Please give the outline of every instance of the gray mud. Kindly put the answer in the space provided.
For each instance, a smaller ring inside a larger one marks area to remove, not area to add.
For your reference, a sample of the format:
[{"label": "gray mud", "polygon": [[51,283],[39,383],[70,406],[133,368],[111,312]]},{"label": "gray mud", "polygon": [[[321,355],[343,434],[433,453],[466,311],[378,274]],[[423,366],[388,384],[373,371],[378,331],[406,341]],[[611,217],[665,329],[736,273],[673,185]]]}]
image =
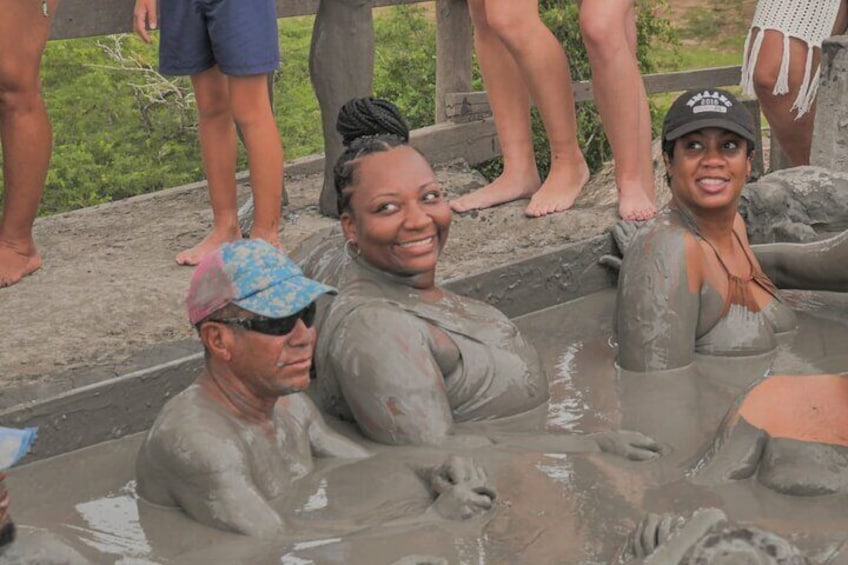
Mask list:
[{"label": "gray mud", "polygon": [[668,456],[654,463],[636,463],[606,455],[560,455],[501,446],[467,451],[485,466],[499,497],[494,512],[466,522],[448,522],[425,513],[431,497],[414,472],[416,466],[439,459],[440,454],[422,449],[379,446],[365,442],[377,455],[366,461],[316,460],[316,472],[296,482],[290,492],[273,502],[290,526],[286,539],[264,542],[213,530],[190,521],[177,510],[158,508],[136,500],[133,463],[142,436],[132,436],[14,469],[7,482],[13,497],[13,515],[17,523],[46,529],[94,562],[215,563],[393,563],[404,558],[413,563],[439,562],[456,563],[606,563],[645,511],[688,514],[700,507],[721,507],[729,518],[783,535],[803,550],[825,556],[844,540],[848,527],[845,496],[793,497],[778,494],[750,479],[716,487],[696,486],[684,478],[685,471],[704,450],[736,393],[772,363],[774,372],[844,372],[848,367],[844,346],[848,341],[848,301],[844,295],[821,293],[789,293],[786,299],[799,309],[799,330],[772,355],[728,363],[702,357],[697,363],[704,368],[699,389],[693,382],[669,380],[649,386],[615,370],[611,335],[615,292],[610,290],[516,319],[521,332],[538,348],[551,384],[548,428],[585,432],[624,427],[656,428]]}]

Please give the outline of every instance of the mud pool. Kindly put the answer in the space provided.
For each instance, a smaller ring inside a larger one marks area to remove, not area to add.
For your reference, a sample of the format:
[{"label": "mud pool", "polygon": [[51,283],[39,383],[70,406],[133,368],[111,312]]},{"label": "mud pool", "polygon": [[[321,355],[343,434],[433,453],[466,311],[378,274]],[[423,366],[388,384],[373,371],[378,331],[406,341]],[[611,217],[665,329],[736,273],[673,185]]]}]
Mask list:
[{"label": "mud pool", "polygon": [[[142,435],[135,435],[13,469],[7,482],[13,497],[12,515],[22,530],[17,550],[62,542],[95,563],[279,563],[290,565],[317,563],[408,563],[606,563],[638,519],[647,511],[689,513],[698,507],[719,506],[733,519],[779,533],[815,557],[830,559],[848,535],[848,513],[844,496],[790,497],[774,493],[751,479],[710,489],[693,485],[683,476],[707,446],[731,401],[754,379],[770,369],[774,373],[848,372],[848,296],[840,293],[786,293],[787,302],[799,313],[799,329],[772,355],[742,359],[698,359],[699,375],[691,371],[661,375],[622,375],[614,368],[614,345],[611,333],[615,293],[608,290],[515,319],[520,330],[539,350],[552,388],[547,423],[550,429],[590,432],[620,427],[646,431],[667,446],[665,456],[658,462],[635,463],[607,455],[549,454],[499,446],[467,451],[485,466],[498,493],[496,510],[483,517],[464,522],[448,522],[426,513],[430,496],[413,469],[442,461],[444,454],[429,450],[386,447],[364,442],[377,455],[366,461],[316,460],[316,471],[297,482],[291,493],[274,502],[290,529],[286,539],[263,542],[199,526],[175,510],[158,508],[136,500],[132,467]],[[848,562],[844,552],[831,563]]]}]

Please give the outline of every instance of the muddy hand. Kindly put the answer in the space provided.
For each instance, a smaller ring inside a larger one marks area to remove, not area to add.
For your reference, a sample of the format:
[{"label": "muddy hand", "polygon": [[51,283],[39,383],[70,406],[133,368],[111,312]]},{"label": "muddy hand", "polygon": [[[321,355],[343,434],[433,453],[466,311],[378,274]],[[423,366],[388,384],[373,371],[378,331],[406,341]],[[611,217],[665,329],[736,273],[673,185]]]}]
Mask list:
[{"label": "muddy hand", "polygon": [[683,518],[670,514],[659,515],[650,513],[640,521],[628,540],[629,550],[635,558],[644,558],[652,554],[657,548],[668,540],[672,533],[679,529],[683,523]]},{"label": "muddy hand", "polygon": [[465,484],[460,484],[453,486],[438,496],[432,507],[439,515],[447,519],[456,520],[465,520],[489,511],[494,505],[496,495],[493,490],[485,486],[477,487],[471,487]]},{"label": "muddy hand", "polygon": [[619,220],[610,230],[621,257],[610,254],[604,255],[598,260],[599,264],[609,267],[617,271],[620,270],[623,259],[638,230],[652,220],[644,221],[635,221]]},{"label": "muddy hand", "polygon": [[484,513],[493,507],[496,496],[495,491],[486,484],[488,480],[485,470],[472,457],[450,456],[444,464],[436,468],[431,476],[431,487],[438,497],[432,507],[438,514],[447,519],[462,520]]},{"label": "muddy hand", "polygon": [[601,451],[621,456],[634,461],[641,461],[653,459],[657,457],[661,454],[660,446],[652,439],[638,432],[626,430],[608,432],[601,432],[592,435]]},{"label": "muddy hand", "polygon": [[442,465],[434,469],[430,477],[430,485],[435,494],[442,494],[457,485],[464,485],[471,489],[485,487],[488,480],[485,470],[477,461],[470,457],[451,455]]}]

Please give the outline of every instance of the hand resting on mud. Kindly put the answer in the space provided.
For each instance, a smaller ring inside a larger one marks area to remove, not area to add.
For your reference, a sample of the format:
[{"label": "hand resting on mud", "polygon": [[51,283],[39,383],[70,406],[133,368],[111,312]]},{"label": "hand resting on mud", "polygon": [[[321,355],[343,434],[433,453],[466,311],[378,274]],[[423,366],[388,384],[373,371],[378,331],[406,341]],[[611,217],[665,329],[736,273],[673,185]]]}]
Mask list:
[{"label": "hand resting on mud", "polygon": [[489,436],[497,444],[550,453],[574,453],[603,452],[623,457],[635,461],[645,461],[654,459],[662,455],[661,447],[655,440],[636,431],[622,430],[582,434],[547,432],[499,433]]},{"label": "hand resting on mud", "polygon": [[602,452],[613,454],[635,461],[642,461],[654,459],[661,455],[661,448],[655,440],[639,432],[627,430],[614,431],[594,433],[589,436],[594,439]]},{"label": "hand resting on mud", "polygon": [[620,256],[609,254],[601,256],[598,262],[602,265],[606,266],[616,271],[620,270],[623,259],[638,230],[642,227],[652,222],[652,220],[644,221],[636,221],[620,220],[609,230],[614,240]]},{"label": "hand resting on mud", "polygon": [[430,509],[446,519],[463,520],[485,513],[494,507],[496,496],[494,489],[488,485],[488,477],[483,467],[472,458],[468,457],[451,455],[441,466],[431,469],[428,476],[430,488],[437,498]]}]

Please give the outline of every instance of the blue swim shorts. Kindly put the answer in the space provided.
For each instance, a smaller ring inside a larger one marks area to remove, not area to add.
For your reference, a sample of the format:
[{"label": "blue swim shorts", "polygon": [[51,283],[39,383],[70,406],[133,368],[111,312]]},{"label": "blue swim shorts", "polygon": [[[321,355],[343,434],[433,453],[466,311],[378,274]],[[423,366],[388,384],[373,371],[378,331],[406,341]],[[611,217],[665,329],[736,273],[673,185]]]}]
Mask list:
[{"label": "blue swim shorts", "polygon": [[191,75],[208,69],[217,64],[224,75],[239,76],[270,73],[279,67],[280,59],[276,9],[275,0],[161,0],[159,19],[160,34],[159,55],[159,68],[161,73],[167,75]]}]

